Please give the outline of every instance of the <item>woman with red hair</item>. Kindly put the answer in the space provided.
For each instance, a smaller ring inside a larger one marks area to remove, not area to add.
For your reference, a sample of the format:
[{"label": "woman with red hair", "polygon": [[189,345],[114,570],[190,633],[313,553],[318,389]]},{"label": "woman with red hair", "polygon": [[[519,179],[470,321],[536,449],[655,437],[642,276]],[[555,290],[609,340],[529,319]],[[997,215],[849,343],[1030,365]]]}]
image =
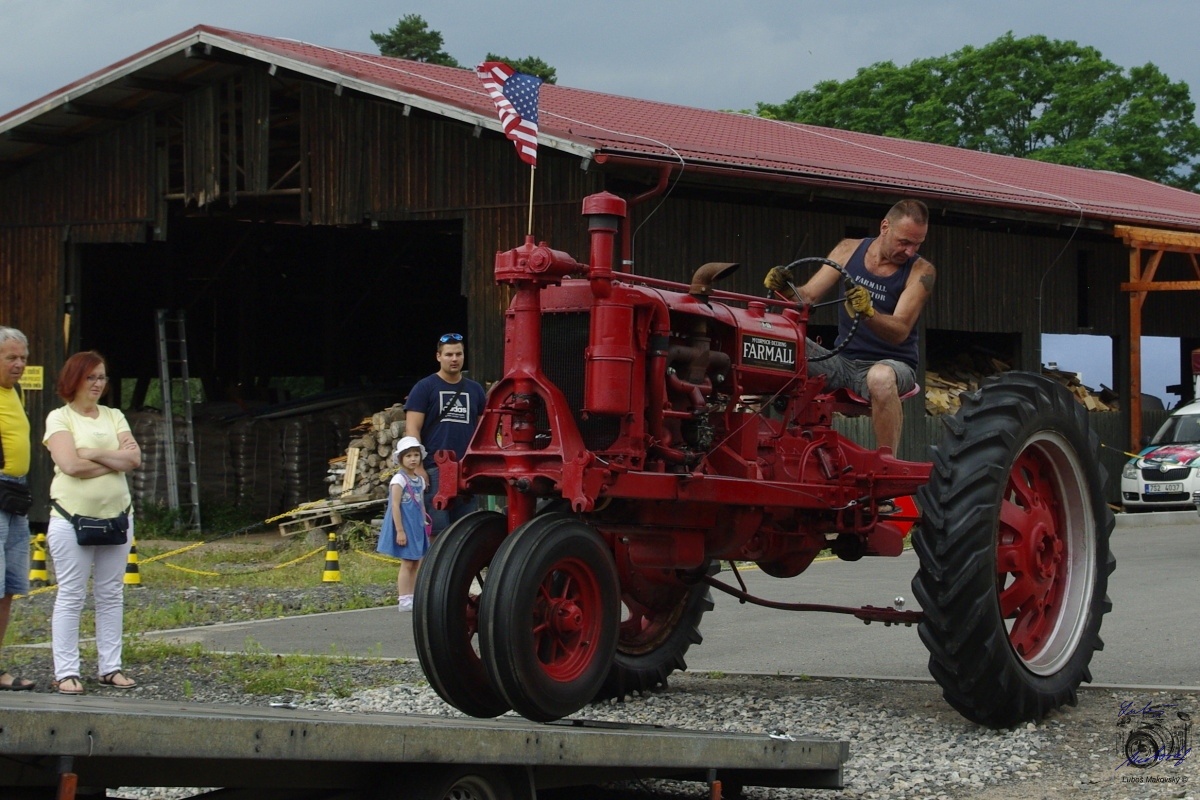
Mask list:
[{"label": "woman with red hair", "polygon": [[121,411],[98,403],[109,389],[105,360],[93,350],[72,355],[61,370],[55,390],[66,404],[48,414],[43,441],[56,465],[50,491],[52,509],[46,538],[55,569],[58,587],[52,619],[52,639],[56,688],[59,693],[76,695],[85,693],[80,665],[79,628],[88,580],[92,573],[99,683],[104,686],[127,689],[137,685],[122,672],[123,591],[125,570],[133,539],[132,522],[122,544],[82,546],[78,543],[74,526],[66,515],[112,519],[132,510],[126,473],[140,466],[141,452]]}]

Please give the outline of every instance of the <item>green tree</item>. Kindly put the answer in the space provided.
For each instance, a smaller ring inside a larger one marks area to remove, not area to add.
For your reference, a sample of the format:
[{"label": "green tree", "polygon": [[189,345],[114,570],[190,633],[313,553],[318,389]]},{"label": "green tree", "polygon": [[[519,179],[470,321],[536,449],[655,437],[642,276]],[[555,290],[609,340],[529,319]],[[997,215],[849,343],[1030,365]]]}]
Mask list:
[{"label": "green tree", "polygon": [[441,32],[429,30],[427,22],[418,14],[407,14],[400,19],[395,26],[385,33],[370,32],[370,38],[378,47],[382,55],[453,67],[461,66],[457,60],[443,50],[443,38]]},{"label": "green tree", "polygon": [[516,71],[537,77],[549,84],[555,84],[557,79],[556,69],[540,58],[533,56],[529,56],[519,59],[514,59],[489,52],[483,61],[499,61],[507,64]]},{"label": "green tree", "polygon": [[1194,121],[1195,108],[1186,83],[1173,82],[1152,63],[1127,71],[1102,57],[1097,49],[1035,35],[1016,39],[1010,32],[984,47],[965,47],[949,55],[917,60],[902,68],[889,61],[862,68],[846,82],[824,81],[778,105],[757,103],[759,116],[949,145],[1088,168],[1114,170],[1194,191],[1200,183],[1200,129]]}]

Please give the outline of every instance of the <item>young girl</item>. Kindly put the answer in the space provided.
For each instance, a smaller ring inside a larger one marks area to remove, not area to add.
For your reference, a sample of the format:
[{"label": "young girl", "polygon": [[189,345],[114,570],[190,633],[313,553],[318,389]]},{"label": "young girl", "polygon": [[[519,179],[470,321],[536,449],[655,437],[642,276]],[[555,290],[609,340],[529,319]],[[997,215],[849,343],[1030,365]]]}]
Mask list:
[{"label": "young girl", "polygon": [[431,522],[425,510],[424,499],[425,483],[417,472],[425,457],[425,449],[415,437],[405,436],[397,444],[394,457],[401,468],[392,478],[389,489],[389,499],[376,551],[401,559],[397,582],[399,612],[410,612],[413,607],[413,593],[419,562],[428,549]]}]

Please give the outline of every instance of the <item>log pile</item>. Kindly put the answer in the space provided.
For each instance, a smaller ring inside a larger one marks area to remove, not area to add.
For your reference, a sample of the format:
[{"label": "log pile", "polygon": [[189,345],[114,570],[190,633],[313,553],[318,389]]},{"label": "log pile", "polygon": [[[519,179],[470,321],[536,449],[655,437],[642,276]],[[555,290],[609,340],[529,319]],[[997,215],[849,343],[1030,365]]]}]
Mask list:
[{"label": "log pile", "polygon": [[391,462],[391,455],[397,440],[404,436],[404,409],[402,404],[395,405],[364,418],[360,424],[351,429],[351,439],[344,455],[330,460],[327,478],[329,496],[348,502],[385,499],[387,495],[387,485],[396,468]]},{"label": "log pile", "polygon": [[[929,415],[953,414],[960,408],[960,394],[975,390],[986,377],[1010,370],[1012,365],[993,357],[967,354],[963,354],[950,361],[925,370],[925,408]],[[1108,389],[1101,395],[1083,384],[1078,373],[1064,371],[1043,366],[1041,372],[1066,387],[1089,412],[1102,412],[1115,411],[1119,409],[1115,396]]]},{"label": "log pile", "polygon": [[1043,365],[1042,370],[1043,375],[1053,378],[1073,393],[1077,401],[1086,407],[1089,412],[1102,412],[1119,411],[1118,399],[1115,393],[1102,387],[1101,393],[1096,393],[1088,387],[1082,384],[1079,374],[1051,368]]},{"label": "log pile", "polygon": [[1010,370],[1011,365],[999,359],[988,356],[964,353],[955,357],[952,361],[938,365],[936,369],[932,366],[925,371],[925,404],[927,413],[934,416],[955,413],[960,406],[959,394],[977,389],[981,380],[989,376]]}]

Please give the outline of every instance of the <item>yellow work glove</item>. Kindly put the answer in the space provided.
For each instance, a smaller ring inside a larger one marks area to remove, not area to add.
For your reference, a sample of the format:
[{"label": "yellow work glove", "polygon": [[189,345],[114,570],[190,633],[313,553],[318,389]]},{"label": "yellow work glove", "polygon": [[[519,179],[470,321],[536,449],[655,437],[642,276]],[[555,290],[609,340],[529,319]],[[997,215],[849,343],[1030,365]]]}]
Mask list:
[{"label": "yellow work glove", "polygon": [[771,269],[764,278],[764,286],[768,289],[790,299],[795,299],[795,293],[792,288],[793,277],[789,270],[781,266],[776,266]]},{"label": "yellow work glove", "polygon": [[869,318],[875,314],[870,293],[864,286],[856,284],[846,289],[844,306],[851,317],[861,314]]}]

